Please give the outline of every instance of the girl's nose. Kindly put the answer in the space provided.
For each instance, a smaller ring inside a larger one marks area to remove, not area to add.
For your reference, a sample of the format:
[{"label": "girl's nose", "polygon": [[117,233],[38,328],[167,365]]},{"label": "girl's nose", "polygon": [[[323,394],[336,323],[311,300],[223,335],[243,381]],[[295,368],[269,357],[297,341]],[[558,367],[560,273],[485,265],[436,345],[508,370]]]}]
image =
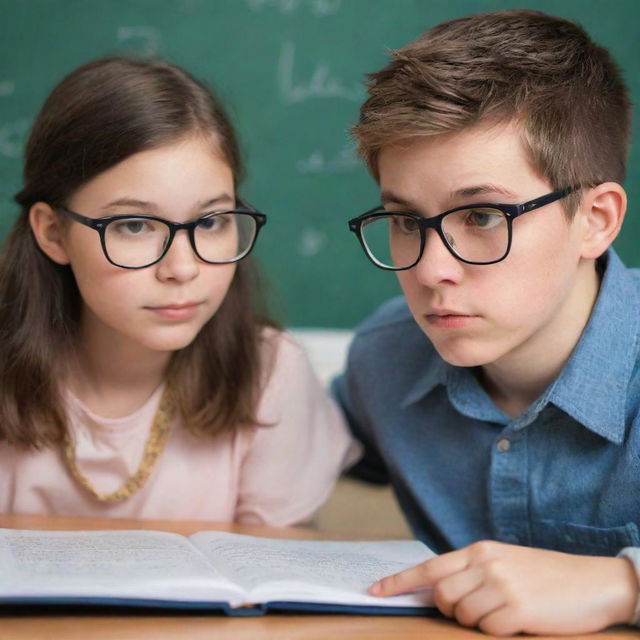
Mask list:
[{"label": "girl's nose", "polygon": [[157,265],[157,275],[160,280],[175,280],[181,282],[185,282],[190,280],[197,276],[200,270],[200,262],[191,244],[187,230],[183,229],[177,231],[167,252]]}]

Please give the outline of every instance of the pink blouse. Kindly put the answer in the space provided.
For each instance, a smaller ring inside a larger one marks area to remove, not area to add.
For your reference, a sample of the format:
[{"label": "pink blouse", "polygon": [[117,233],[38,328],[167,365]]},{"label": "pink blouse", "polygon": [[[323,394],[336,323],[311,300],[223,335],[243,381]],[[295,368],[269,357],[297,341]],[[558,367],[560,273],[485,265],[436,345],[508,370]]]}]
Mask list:
[{"label": "pink blouse", "polygon": [[[316,378],[304,352],[288,335],[270,332],[269,338],[276,341],[275,364],[262,394],[257,414],[259,422],[272,426],[242,428],[215,438],[196,438],[175,421],[163,453],[145,484],[138,492],[117,503],[102,503],[93,497],[71,477],[57,449],[24,452],[0,442],[0,513],[53,514],[124,518],[167,519],[199,519],[285,526],[308,519],[329,495],[340,472],[360,456],[360,447],[349,435],[341,415]],[[80,470],[98,493],[109,493],[119,488],[138,468],[163,388],[159,387],[137,412],[123,418],[109,419],[95,415],[69,393],[69,426],[76,444],[76,460]]]}]

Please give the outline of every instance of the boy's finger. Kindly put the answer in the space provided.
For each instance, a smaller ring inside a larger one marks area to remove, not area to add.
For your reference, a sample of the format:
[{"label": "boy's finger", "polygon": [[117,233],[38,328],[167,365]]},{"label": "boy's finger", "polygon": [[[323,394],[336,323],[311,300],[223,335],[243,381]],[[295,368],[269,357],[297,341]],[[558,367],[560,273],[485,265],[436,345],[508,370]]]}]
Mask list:
[{"label": "boy's finger", "polygon": [[429,574],[426,568],[426,562],[401,572],[384,578],[373,584],[369,589],[369,593],[375,596],[384,597],[404,593],[424,587],[430,586]]},{"label": "boy's finger", "polygon": [[369,590],[369,594],[384,597],[421,589],[431,587],[444,577],[462,570],[467,566],[467,558],[463,550],[459,550],[430,559],[416,566],[384,578],[373,584]]}]

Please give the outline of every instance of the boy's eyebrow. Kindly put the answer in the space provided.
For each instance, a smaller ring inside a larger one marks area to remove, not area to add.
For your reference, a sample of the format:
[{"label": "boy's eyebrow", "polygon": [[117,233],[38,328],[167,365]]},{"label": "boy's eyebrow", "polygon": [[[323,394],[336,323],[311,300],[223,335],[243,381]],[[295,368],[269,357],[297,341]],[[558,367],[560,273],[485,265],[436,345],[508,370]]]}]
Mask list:
[{"label": "boy's eyebrow", "polygon": [[413,203],[395,194],[389,190],[384,189],[380,194],[380,198],[382,205],[386,204],[391,203],[397,204],[410,209],[417,209],[418,207]]},{"label": "boy's eyebrow", "polygon": [[517,198],[516,194],[502,185],[487,183],[485,184],[475,185],[456,190],[457,191],[452,192],[452,198],[470,198],[490,194],[498,194],[503,195],[510,199]]},{"label": "boy's eyebrow", "polygon": [[[489,194],[498,194],[504,196],[509,199],[517,199],[517,195],[513,192],[505,187],[497,184],[486,183],[462,188],[451,192],[449,196],[450,200],[465,200]],[[414,210],[421,208],[413,202],[396,194],[390,190],[386,189],[380,193],[381,203],[384,205],[389,203],[393,203]]]},{"label": "boy's eyebrow", "polygon": [[[156,203],[130,198],[119,198],[101,207],[101,210],[106,210],[113,207],[124,206],[136,207],[146,209],[158,207]],[[208,200],[197,203],[194,208],[199,209],[204,209],[218,204],[222,202],[232,203],[235,199],[227,193],[223,193]]]}]

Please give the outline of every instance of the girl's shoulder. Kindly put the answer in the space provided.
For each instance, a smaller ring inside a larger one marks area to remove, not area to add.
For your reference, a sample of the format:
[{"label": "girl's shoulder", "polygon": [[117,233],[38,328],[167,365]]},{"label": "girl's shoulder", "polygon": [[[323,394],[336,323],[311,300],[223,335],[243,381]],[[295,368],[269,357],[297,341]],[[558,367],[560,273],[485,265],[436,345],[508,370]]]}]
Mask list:
[{"label": "girl's shoulder", "polygon": [[304,353],[304,350],[289,331],[279,328],[271,326],[265,326],[261,328],[260,338],[261,342],[269,348],[273,348],[277,349],[281,347],[287,350],[292,350],[300,353]]},{"label": "girl's shoulder", "polygon": [[260,337],[260,347],[262,363],[262,377],[263,385],[268,384],[275,377],[279,377],[284,374],[291,375],[292,370],[301,374],[305,373],[311,374],[311,367],[308,357],[304,349],[289,332],[272,327],[263,327]]}]

